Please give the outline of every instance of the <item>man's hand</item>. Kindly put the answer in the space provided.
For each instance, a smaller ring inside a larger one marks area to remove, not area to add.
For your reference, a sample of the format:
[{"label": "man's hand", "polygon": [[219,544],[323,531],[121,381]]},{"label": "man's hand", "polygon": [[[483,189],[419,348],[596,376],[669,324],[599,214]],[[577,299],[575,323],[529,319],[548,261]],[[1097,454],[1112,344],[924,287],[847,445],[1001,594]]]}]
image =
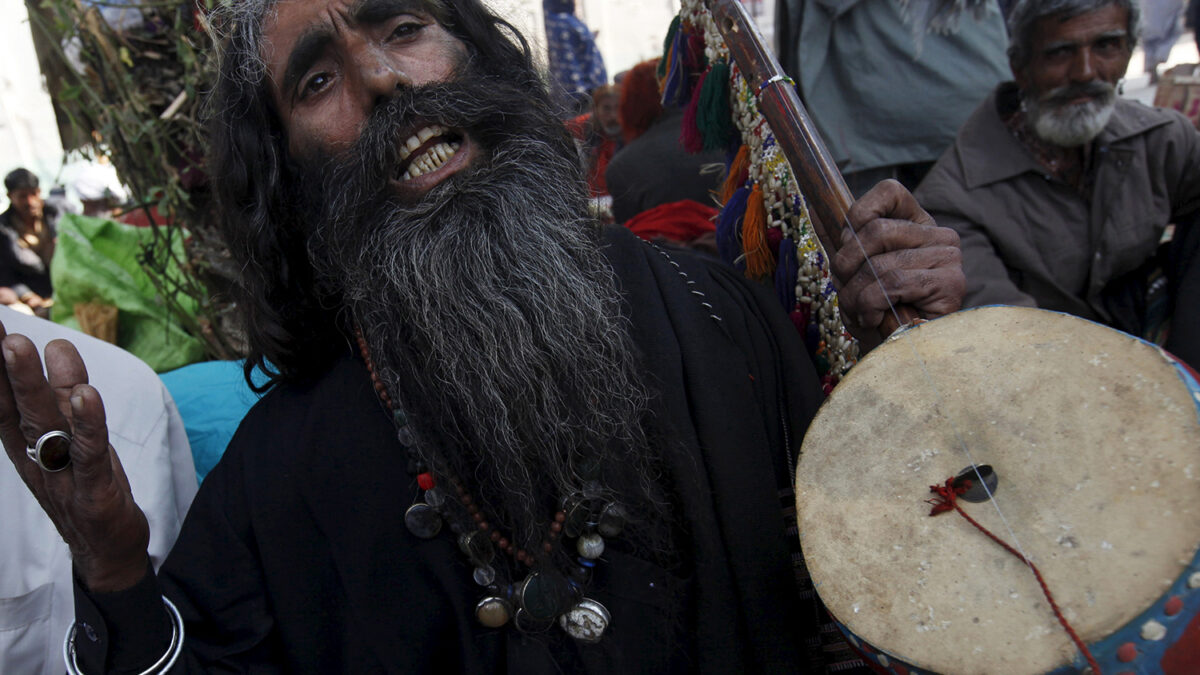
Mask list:
[{"label": "man's hand", "polygon": [[962,269],[958,234],[951,229],[939,227],[904,187],[892,179],[877,185],[854,204],[848,214],[851,228],[844,229],[840,248],[832,261],[832,269],[839,286],[839,303],[843,317],[851,331],[869,346],[878,342],[877,330],[890,310],[889,303],[910,305],[927,319],[959,310],[965,290],[965,279]]},{"label": "man's hand", "polygon": [[46,303],[45,299],[33,292],[30,292],[18,299],[32,309],[41,309]]},{"label": "man's hand", "polygon": [[[45,351],[47,377],[43,376],[42,364],[35,346],[22,335],[6,336],[0,324],[0,336],[5,366],[0,372],[0,438],[12,463],[70,548],[76,571],[89,590],[106,593],[133,587],[146,574],[149,527],[144,514],[134,502],[126,476],[116,454],[108,442],[104,408],[98,392],[87,383],[87,372],[78,353],[70,343],[59,339],[48,344]],[[26,449],[35,445],[39,437],[52,430],[68,431],[72,436],[69,449],[70,464],[61,472],[47,472],[27,456]]]},{"label": "man's hand", "polygon": [[5,305],[13,305],[20,302],[19,296],[17,294],[11,287],[0,287],[0,304]]}]

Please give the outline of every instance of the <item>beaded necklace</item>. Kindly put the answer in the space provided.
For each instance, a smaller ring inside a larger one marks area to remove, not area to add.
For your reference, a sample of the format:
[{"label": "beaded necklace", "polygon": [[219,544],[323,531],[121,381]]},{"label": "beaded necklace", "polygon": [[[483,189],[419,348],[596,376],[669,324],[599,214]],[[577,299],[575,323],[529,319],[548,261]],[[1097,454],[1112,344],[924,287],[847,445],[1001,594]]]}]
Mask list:
[{"label": "beaded necklace", "polygon": [[[355,329],[356,341],[378,397],[391,413],[398,440],[409,456],[409,472],[415,474],[421,493],[405,513],[405,525],[412,534],[422,539],[434,539],[446,524],[457,537],[459,548],[474,567],[472,578],[485,592],[473,612],[482,626],[499,629],[511,623],[523,633],[541,633],[557,625],[568,635],[579,642],[593,644],[601,640],[612,618],[602,603],[584,596],[593,570],[605,550],[605,537],[613,538],[621,534],[628,516],[621,504],[602,499],[598,490],[585,489],[564,497],[550,522],[539,549],[526,550],[490,523],[463,483],[447,469],[432,470],[417,451],[418,442],[405,411],[391,397],[384,382],[379,377],[361,330]],[[566,540],[574,540],[577,557],[571,562]],[[524,579],[508,578],[513,569],[525,571]],[[559,556],[566,556],[569,564],[554,564]],[[502,563],[495,564],[498,550]]]}]

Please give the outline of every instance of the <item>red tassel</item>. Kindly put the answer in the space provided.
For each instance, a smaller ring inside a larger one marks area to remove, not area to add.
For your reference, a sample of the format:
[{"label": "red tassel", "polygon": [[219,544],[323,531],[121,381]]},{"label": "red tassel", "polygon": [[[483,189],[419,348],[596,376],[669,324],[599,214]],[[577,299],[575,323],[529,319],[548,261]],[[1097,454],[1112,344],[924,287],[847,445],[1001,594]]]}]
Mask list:
[{"label": "red tassel", "polygon": [[734,192],[747,182],[750,162],[748,145],[742,144],[728,170],[727,176],[720,191],[720,204],[728,203]]},{"label": "red tassel", "polygon": [[684,111],[681,133],[680,142],[684,150],[692,155],[702,152],[704,146],[703,137],[698,127],[697,117],[703,81],[707,76],[707,72],[700,78],[693,90],[691,99]]},{"label": "red tassel", "polygon": [[767,242],[767,214],[761,187],[755,183],[749,198],[743,223],[742,238],[746,264],[746,276],[754,280],[773,276],[776,262]]}]

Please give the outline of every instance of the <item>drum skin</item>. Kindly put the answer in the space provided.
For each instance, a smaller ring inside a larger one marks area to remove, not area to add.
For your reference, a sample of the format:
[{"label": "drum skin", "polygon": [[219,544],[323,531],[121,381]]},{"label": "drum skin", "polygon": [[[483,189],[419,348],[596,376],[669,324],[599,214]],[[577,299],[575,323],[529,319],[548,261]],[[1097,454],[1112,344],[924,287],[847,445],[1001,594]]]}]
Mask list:
[{"label": "drum skin", "polygon": [[853,369],[820,410],[806,436],[797,472],[798,523],[806,562],[822,601],[861,649],[892,672],[987,673],[1076,672],[1087,664],[1054,616],[1031,570],[954,512],[930,517],[930,489],[974,464],[991,465],[999,478],[994,503],[959,503],[975,520],[1034,560],[1071,625],[1097,657],[1104,673],[1200,673],[1200,397],[1200,389],[1184,368],[1151,345],[1114,330],[1072,316],[1030,308],[988,307],[953,314],[894,336]]}]

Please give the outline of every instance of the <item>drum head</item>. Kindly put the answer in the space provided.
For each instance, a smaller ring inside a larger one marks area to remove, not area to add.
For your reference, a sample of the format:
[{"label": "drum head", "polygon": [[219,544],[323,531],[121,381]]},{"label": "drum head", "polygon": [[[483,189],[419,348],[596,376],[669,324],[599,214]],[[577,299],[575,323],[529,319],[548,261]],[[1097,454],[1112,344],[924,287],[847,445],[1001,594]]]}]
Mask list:
[{"label": "drum head", "polygon": [[991,307],[957,313],[919,326],[877,348],[848,374],[819,412],[805,438],[797,475],[797,503],[802,545],[815,586],[834,617],[871,646],[918,667],[944,673],[1036,673],[1067,665],[1079,654],[1058,623],[1029,568],[953,512],[930,518],[930,489],[975,463],[991,465],[999,479],[994,503],[961,503],[973,518],[1030,557],[1040,569],[1059,606],[1086,644],[1099,641],[1130,622],[1163,595],[1193,561],[1200,541],[1200,423],[1197,394],[1190,390],[1176,365],[1155,348],[1122,333],[1071,316],[1034,309]]}]

